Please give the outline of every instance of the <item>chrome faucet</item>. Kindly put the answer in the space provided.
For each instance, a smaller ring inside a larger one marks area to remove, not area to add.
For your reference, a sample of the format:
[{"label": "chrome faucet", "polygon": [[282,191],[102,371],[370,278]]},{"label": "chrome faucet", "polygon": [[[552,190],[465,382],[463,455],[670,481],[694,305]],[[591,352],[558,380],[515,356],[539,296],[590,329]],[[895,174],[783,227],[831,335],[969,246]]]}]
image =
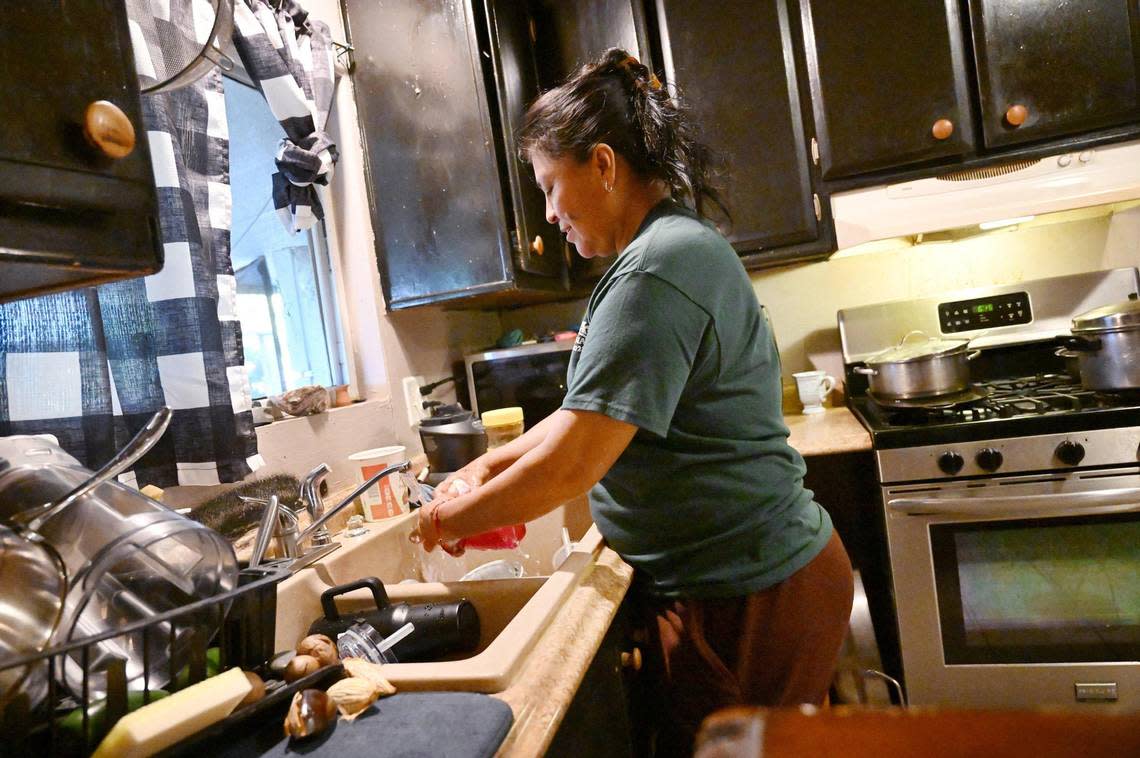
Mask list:
[{"label": "chrome faucet", "polygon": [[[330,472],[329,465],[321,463],[306,475],[302,482],[300,490],[300,500],[310,517],[310,521],[314,524],[321,520],[325,513],[325,506],[320,491],[320,486]],[[331,536],[326,528],[322,528],[313,534],[312,543],[316,547],[331,544]]]},{"label": "chrome faucet", "polygon": [[[357,487],[339,503],[327,510],[319,493],[320,482],[330,473],[327,464],[322,463],[307,475],[301,484],[300,503],[313,519],[303,531],[299,530],[299,508],[295,511],[283,504],[279,504],[275,495],[268,500],[244,497],[245,501],[265,503],[266,507],[255,541],[254,557],[260,562],[264,555],[270,538],[277,538],[278,551],[283,558],[292,560],[292,569],[296,570],[330,552],[338,546],[331,543],[331,536],[325,526],[327,521],[354,502],[356,498],[381,479],[393,473],[398,473],[406,477],[411,468],[410,460],[382,469]],[[310,540],[311,549],[303,550],[306,540]],[[251,566],[258,565],[251,559]]]},{"label": "chrome faucet", "polygon": [[[375,474],[358,486],[339,503],[325,511],[321,501],[322,514],[297,536],[296,544],[301,545],[311,536],[323,530],[326,535],[328,533],[323,524],[335,515],[349,505],[369,488],[388,475],[395,473],[404,473],[409,471],[411,467],[411,461],[405,461],[385,468]],[[317,543],[314,538],[313,545],[329,543]]]}]

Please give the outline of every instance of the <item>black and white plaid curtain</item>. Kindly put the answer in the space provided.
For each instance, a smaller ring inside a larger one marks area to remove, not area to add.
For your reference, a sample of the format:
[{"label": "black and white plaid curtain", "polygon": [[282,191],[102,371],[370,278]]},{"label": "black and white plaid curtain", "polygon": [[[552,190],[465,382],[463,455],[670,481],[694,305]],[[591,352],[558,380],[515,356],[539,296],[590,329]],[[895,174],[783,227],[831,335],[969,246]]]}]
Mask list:
[{"label": "black and white plaid curtain", "polygon": [[313,19],[293,0],[283,0],[276,11],[261,0],[234,0],[234,43],[244,66],[266,99],[271,111],[288,136],[280,142],[276,157],[278,172],[273,175],[273,202],[283,223],[294,233],[310,227],[324,216],[315,185],[327,185],[337,158],[336,146],[325,132],[334,89],[334,57],[329,29],[323,22]]},{"label": "black and white plaid curtain", "polygon": [[[216,71],[192,85],[169,93],[142,96],[143,121],[154,170],[165,264],[157,275],[0,305],[0,435],[51,433],[65,449],[91,469],[104,464],[164,403],[174,410],[171,426],[161,441],[122,479],[137,486],[208,485],[241,480],[260,465],[236,307],[236,286],[230,259],[230,199],[228,137],[221,77]],[[137,71],[144,77],[154,69],[141,35],[134,35]],[[170,3],[171,16],[162,22],[193,24],[191,3]]]}]

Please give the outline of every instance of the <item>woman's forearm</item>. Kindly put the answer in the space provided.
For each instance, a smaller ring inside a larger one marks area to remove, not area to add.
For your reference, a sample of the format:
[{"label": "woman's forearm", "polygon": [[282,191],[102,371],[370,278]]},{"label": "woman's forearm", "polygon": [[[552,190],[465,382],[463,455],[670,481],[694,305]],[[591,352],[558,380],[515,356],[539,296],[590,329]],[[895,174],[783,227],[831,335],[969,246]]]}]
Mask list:
[{"label": "woman's forearm", "polygon": [[498,448],[488,451],[481,457],[477,461],[486,467],[491,477],[496,476],[528,452],[538,446],[546,437],[552,425],[552,413],[519,437]]},{"label": "woman's forearm", "polygon": [[636,431],[636,427],[593,413],[558,411],[542,423],[547,425],[541,440],[481,487],[468,494],[453,498],[438,506],[438,522],[444,539],[456,539],[514,523],[529,521],[586,492],[597,483],[625,448]]}]

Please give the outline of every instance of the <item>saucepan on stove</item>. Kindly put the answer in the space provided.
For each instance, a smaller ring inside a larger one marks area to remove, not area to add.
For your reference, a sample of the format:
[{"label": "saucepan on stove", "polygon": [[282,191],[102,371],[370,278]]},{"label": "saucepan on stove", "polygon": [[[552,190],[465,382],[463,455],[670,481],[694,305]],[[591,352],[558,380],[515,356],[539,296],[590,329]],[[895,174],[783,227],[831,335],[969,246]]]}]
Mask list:
[{"label": "saucepan on stove", "polygon": [[931,337],[922,332],[913,331],[904,336],[900,343],[869,358],[864,367],[855,367],[854,372],[868,376],[870,392],[877,398],[888,400],[905,400],[937,397],[961,392],[969,388],[970,374],[968,362],[980,355],[980,351],[970,351],[966,340],[945,340]]},{"label": "saucepan on stove", "polygon": [[1140,389],[1140,300],[1129,300],[1124,302],[1104,306],[1078,315],[1072,322],[1072,336],[1060,337],[1063,347],[1057,354],[1067,360],[1077,358],[1081,383],[1088,389],[1106,391]]}]

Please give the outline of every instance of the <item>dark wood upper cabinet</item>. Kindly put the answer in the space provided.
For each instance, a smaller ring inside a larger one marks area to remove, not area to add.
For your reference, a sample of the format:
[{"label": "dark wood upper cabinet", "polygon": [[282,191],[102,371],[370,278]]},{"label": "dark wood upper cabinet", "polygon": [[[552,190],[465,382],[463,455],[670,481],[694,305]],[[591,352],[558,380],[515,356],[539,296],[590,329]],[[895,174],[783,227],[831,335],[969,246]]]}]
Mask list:
[{"label": "dark wood upper cabinet", "polygon": [[[643,61],[649,58],[645,17],[639,0],[528,0],[535,35],[534,54],[542,90],[548,89],[565,81],[583,65],[591,63],[611,47],[623,48]],[[572,245],[560,237],[555,240],[556,250],[567,260],[572,281],[576,287],[585,287],[602,276],[613,262],[613,258],[597,257],[586,259],[576,254]]]},{"label": "dark wood upper cabinet", "polygon": [[900,166],[955,157],[971,151],[973,143],[973,126],[959,0],[878,0],[856,3],[845,0],[802,0],[802,20],[806,60],[823,178],[828,179],[864,174]]},{"label": "dark wood upper cabinet", "polygon": [[585,294],[598,271],[579,261],[558,230],[545,220],[545,198],[533,180],[532,169],[519,159],[516,138],[528,106],[541,91],[555,85],[582,63],[612,46],[639,48],[639,7],[629,0],[578,0],[555,3],[531,0],[393,0],[380,4],[366,0],[344,0],[358,62],[354,78],[363,141],[379,267],[389,310],[443,302],[459,307],[494,307],[569,298]]},{"label": "dark wood upper cabinet", "polygon": [[525,20],[481,0],[392,0],[381,5],[367,0],[347,0],[345,4],[357,53],[354,80],[366,158],[366,166],[380,273],[389,310],[483,296],[498,302],[512,302],[528,293],[565,292],[564,262],[530,247],[535,237],[554,238],[558,232],[545,222],[541,195],[519,167],[510,131],[517,126],[516,114],[535,89],[534,63],[527,63],[529,44],[520,52],[519,41],[529,36]]},{"label": "dark wood upper cabinet", "polygon": [[767,249],[809,243],[820,240],[822,207],[814,191],[809,142],[805,130],[791,36],[794,19],[788,0],[730,0],[710,5],[682,0],[657,0],[656,19],[667,78],[678,88],[681,100],[689,107],[703,139],[725,164],[721,185],[733,220],[727,236],[741,254],[762,252],[745,260],[751,266],[763,265]]},{"label": "dark wood upper cabinet", "polygon": [[[13,3],[5,7],[4,44],[0,46],[0,102],[6,103],[0,145],[0,300],[87,285],[157,271],[163,260],[157,227],[155,190],[124,4],[119,0],[76,0],[64,3]],[[118,155],[112,144],[107,151],[99,150],[85,136],[88,108],[97,101],[111,103],[97,107],[132,127],[135,146],[125,155]]]},{"label": "dark wood upper cabinet", "polygon": [[976,60],[985,145],[993,147],[1050,138],[1140,120],[1140,8],[1135,0],[1086,0],[1082,2],[1025,2],[1017,0],[969,0],[974,52]]}]

